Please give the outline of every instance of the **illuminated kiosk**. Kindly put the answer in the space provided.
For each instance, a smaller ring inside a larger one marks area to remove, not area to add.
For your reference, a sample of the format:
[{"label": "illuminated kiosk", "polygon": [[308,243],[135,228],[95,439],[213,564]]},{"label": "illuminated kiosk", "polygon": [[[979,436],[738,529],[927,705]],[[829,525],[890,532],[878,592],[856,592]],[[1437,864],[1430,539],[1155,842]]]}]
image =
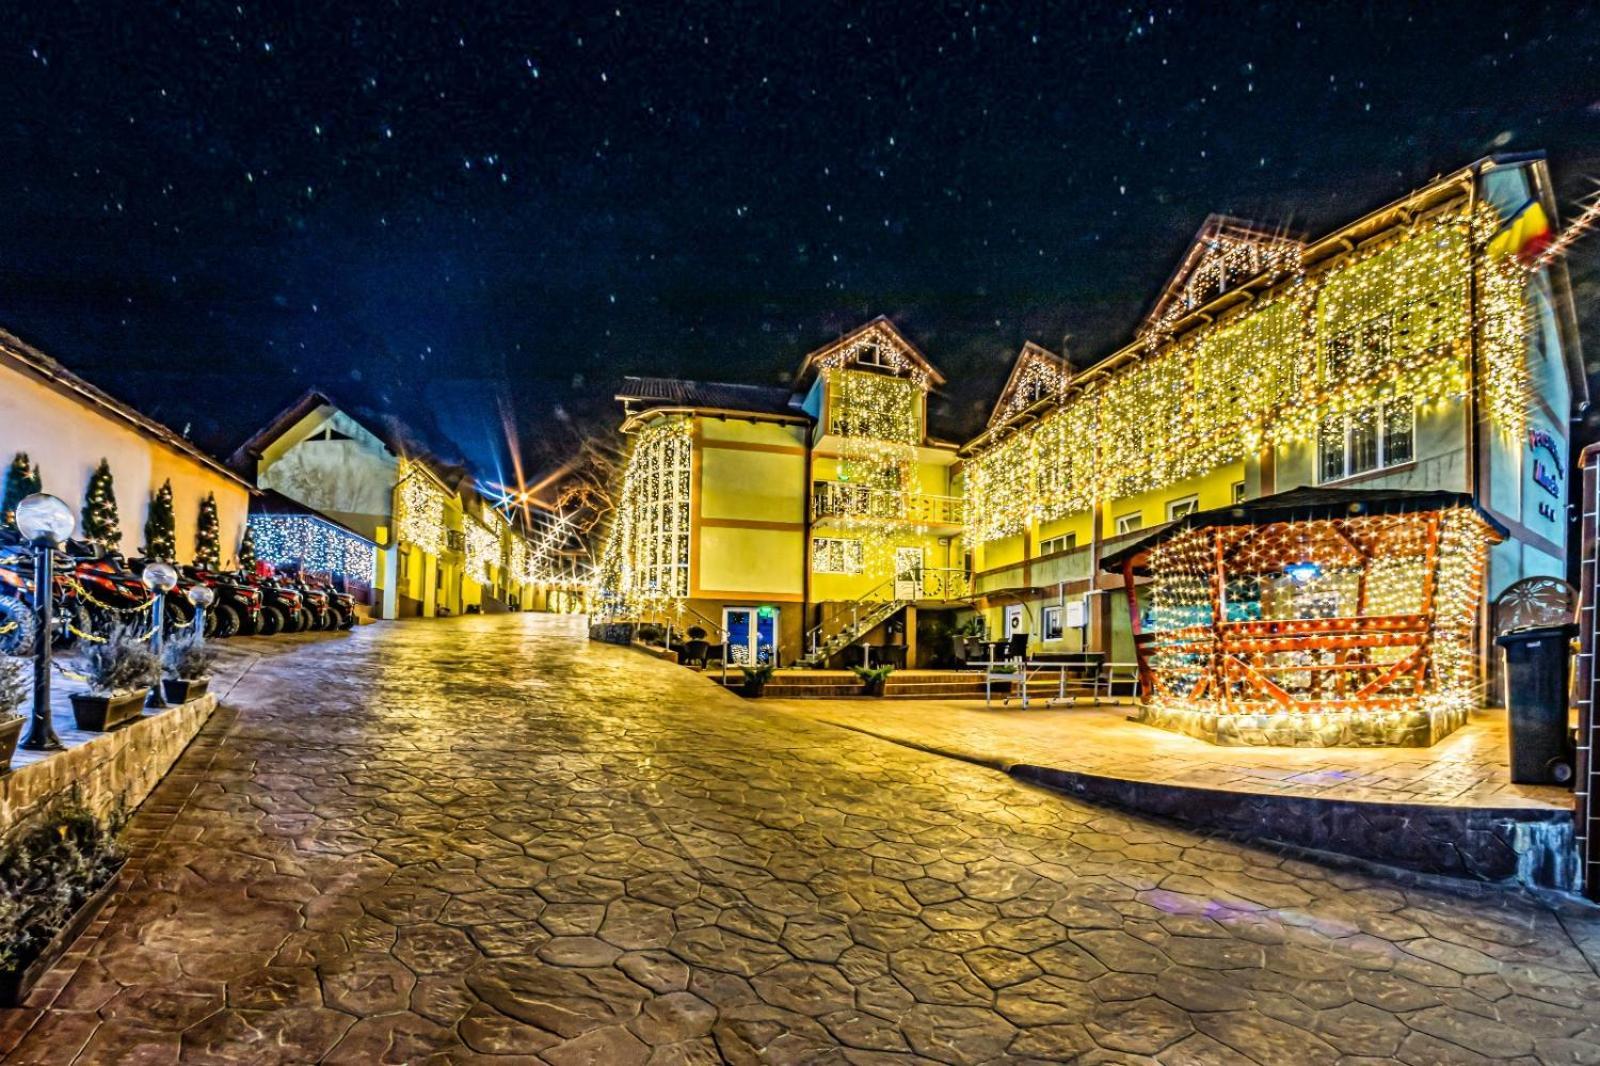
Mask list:
[{"label": "illuminated kiosk", "polygon": [[1192,513],[1104,559],[1102,568],[1123,574],[1143,696],[1139,721],[1223,745],[1429,747],[1462,725],[1479,698],[1478,615],[1488,547],[1507,536],[1503,528],[1461,493],[1301,488],[1224,508]]}]

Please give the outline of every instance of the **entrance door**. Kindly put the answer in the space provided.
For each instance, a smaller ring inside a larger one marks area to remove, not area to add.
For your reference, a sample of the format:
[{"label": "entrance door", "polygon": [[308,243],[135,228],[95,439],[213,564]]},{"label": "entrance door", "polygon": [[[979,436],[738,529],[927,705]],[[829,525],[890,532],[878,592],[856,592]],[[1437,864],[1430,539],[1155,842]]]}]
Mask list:
[{"label": "entrance door", "polygon": [[728,607],[723,610],[723,622],[729,646],[728,653],[730,665],[776,665],[776,636],[778,629],[778,609],[771,607]]},{"label": "entrance door", "polygon": [[921,598],[923,559],[923,550],[919,547],[897,547],[895,551],[895,569],[894,596],[895,600],[913,601]]}]

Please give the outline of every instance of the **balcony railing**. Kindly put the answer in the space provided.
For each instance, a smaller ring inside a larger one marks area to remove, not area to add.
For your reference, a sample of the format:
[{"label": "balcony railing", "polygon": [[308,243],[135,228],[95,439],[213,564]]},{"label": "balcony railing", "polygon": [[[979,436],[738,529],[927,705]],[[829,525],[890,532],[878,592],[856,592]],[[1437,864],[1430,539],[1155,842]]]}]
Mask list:
[{"label": "balcony railing", "polygon": [[960,526],[963,521],[962,500],[957,497],[879,489],[864,485],[829,481],[813,482],[812,501],[812,519],[868,519],[891,523],[926,525]]}]

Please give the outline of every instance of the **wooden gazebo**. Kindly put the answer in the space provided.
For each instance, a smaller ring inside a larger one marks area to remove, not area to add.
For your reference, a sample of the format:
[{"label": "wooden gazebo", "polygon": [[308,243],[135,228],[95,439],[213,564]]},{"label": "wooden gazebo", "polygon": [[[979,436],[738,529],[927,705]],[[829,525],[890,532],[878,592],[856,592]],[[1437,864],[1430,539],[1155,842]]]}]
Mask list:
[{"label": "wooden gazebo", "polygon": [[1479,639],[1476,625],[1488,547],[1507,533],[1462,493],[1303,488],[1183,517],[1103,560],[1103,568],[1122,573],[1140,672],[1143,721],[1219,743],[1312,746],[1428,746],[1463,724],[1479,693]]}]

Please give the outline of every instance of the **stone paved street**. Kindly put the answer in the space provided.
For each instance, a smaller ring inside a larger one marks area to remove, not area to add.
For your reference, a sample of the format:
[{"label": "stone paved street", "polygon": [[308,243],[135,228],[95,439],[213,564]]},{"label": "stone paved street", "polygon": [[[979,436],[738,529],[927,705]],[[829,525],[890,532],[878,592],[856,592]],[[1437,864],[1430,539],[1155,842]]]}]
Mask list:
[{"label": "stone paved street", "polygon": [[587,644],[575,619],[515,615],[374,626],[321,642],[268,645],[213,723],[221,742],[191,749],[161,801],[199,782],[63,992],[9,1059],[13,1063],[191,1062],[308,1063],[1118,1062],[1307,1064],[1600,1063],[1600,917],[1580,904],[1552,907],[1495,889],[1462,896],[1329,869],[1075,803],[986,769],[914,751],[729,695],[690,673],[622,648]]}]

